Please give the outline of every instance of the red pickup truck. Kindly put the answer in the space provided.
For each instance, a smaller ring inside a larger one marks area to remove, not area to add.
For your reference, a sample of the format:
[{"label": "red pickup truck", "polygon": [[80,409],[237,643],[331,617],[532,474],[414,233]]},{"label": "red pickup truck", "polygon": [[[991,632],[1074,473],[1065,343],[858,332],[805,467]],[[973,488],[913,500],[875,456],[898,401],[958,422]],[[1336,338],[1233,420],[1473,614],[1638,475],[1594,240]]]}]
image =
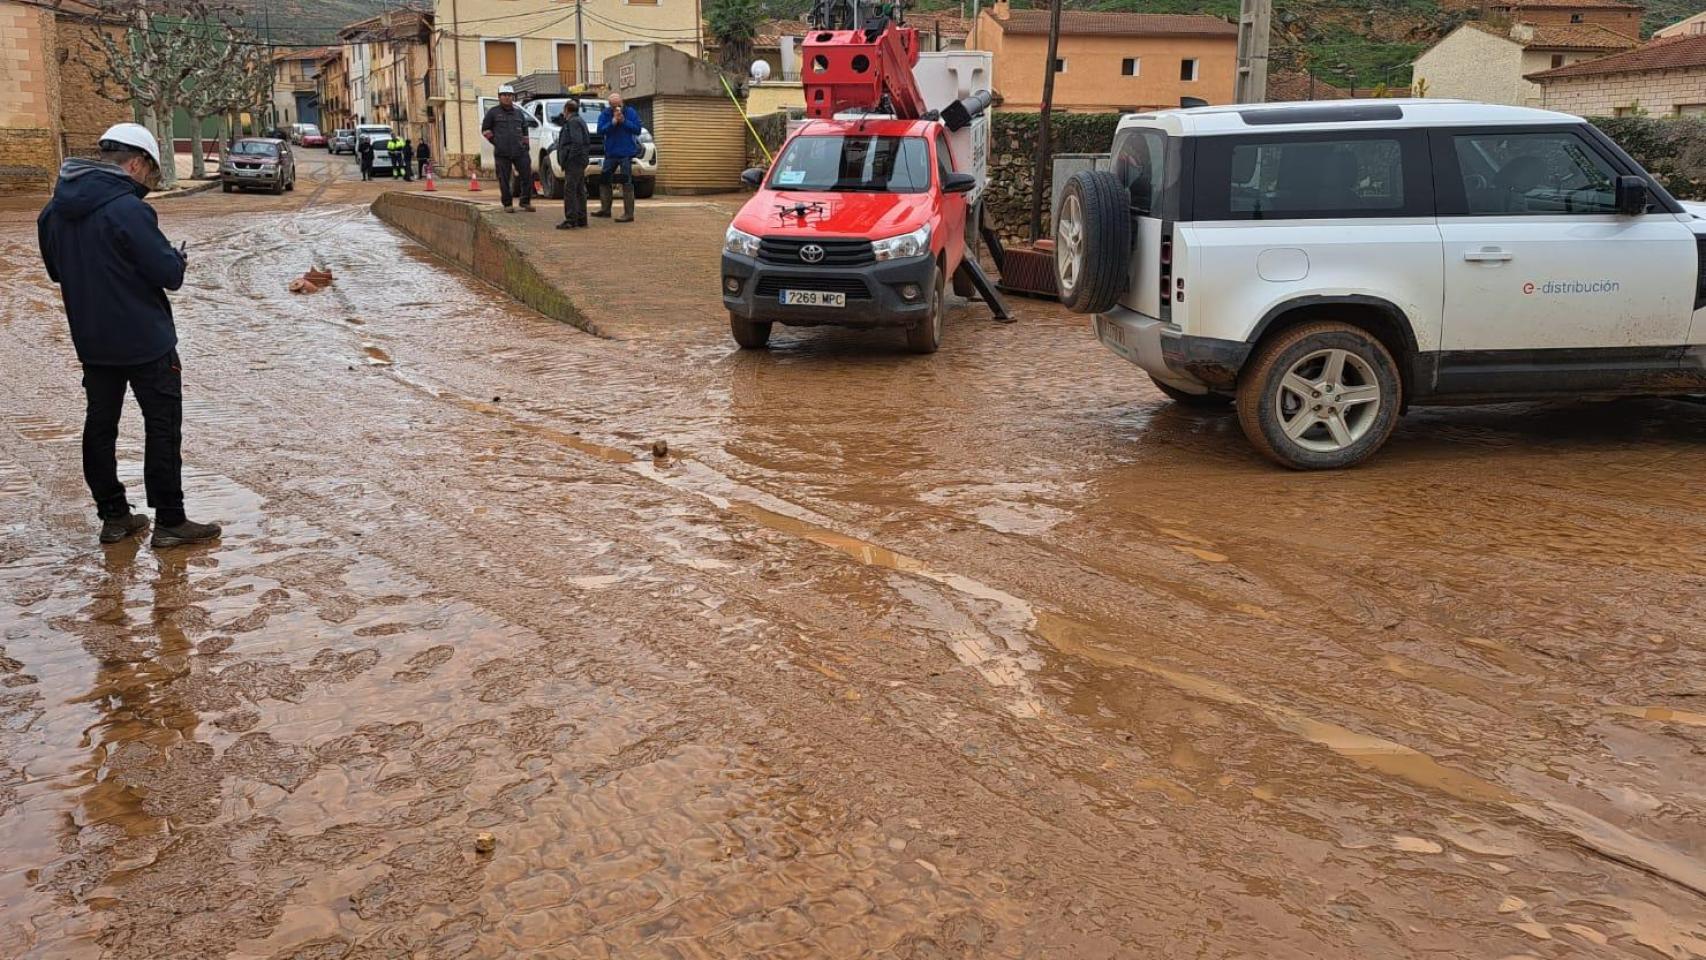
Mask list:
[{"label": "red pickup truck", "polygon": [[774,323],[802,326],[832,325],[861,328],[901,328],[913,352],[933,353],[941,344],[947,284],[960,267],[966,248],[967,195],[978,183],[972,174],[957,172],[946,128],[940,120],[872,119],[810,120],[788,139],[768,172],[750,169],[742,177],[758,189],[727,228],[722,263],[722,292],[734,339],[744,348],[766,347]]}]

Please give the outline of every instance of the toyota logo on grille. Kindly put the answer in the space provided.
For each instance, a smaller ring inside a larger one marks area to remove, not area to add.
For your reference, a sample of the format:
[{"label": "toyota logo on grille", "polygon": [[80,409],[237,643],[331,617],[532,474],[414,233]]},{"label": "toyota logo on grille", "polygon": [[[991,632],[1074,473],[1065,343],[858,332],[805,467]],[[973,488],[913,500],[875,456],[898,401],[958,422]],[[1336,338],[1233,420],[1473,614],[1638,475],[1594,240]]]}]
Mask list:
[{"label": "toyota logo on grille", "polygon": [[817,244],[814,243],[805,245],[800,248],[799,255],[802,261],[815,264],[823,260],[825,256],[826,252],[824,248]]}]

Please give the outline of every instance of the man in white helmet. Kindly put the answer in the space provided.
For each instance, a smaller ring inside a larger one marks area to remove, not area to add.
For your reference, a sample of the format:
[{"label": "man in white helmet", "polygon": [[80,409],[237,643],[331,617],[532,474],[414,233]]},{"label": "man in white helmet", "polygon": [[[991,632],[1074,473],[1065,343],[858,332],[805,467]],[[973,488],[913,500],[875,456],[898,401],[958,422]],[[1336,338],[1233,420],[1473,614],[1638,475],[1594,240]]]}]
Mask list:
[{"label": "man in white helmet", "polygon": [[160,231],[154,209],[142,199],[159,180],[161,157],[156,137],[139,123],[119,123],[101,135],[97,159],[71,158],[63,163],[53,197],[38,217],[38,240],[48,275],[60,286],[75,350],[81,363],[87,403],[82,446],[83,471],[102,523],[99,539],[112,544],[147,528],[148,518],[133,513],[117,474],[116,443],[126,389],[134,393],[142,412],[145,431],[144,482],[149,503],[156,511],[153,546],[166,547],[215,539],[222,533],[218,525],[191,522],[184,513],[181,474],[182,387],[175,326],[167,291],[182,287],[186,261],[182,246],[175,249]]},{"label": "man in white helmet", "polygon": [[507,212],[512,212],[512,195],[518,197],[520,210],[532,213],[532,173],[528,129],[539,124],[526,112],[515,105],[515,88],[506,84],[499,87],[499,104],[487,110],[482,123],[482,135],[492,144],[501,204]]}]

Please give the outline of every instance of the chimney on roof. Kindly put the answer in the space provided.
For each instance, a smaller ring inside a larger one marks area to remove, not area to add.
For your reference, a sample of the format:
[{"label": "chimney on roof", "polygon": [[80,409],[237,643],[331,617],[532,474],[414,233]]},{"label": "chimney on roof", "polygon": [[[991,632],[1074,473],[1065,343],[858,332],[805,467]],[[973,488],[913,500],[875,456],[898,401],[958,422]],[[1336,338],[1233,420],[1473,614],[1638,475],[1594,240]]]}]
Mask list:
[{"label": "chimney on roof", "polygon": [[1511,25],[1510,32],[1510,37],[1518,42],[1527,43],[1533,41],[1535,34],[1535,28],[1533,24],[1524,22],[1516,22]]},{"label": "chimney on roof", "polygon": [[995,19],[1004,21],[1009,19],[1011,10],[1009,0],[998,0],[992,5],[991,11]]}]

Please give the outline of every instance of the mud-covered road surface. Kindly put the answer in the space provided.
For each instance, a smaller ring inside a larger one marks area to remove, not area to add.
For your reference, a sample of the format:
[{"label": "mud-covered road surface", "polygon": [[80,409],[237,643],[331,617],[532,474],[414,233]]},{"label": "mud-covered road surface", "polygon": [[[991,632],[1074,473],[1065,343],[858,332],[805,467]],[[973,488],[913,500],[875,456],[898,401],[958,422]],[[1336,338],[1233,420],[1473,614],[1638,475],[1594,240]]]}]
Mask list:
[{"label": "mud-covered road surface", "polygon": [[[674,337],[604,341],[529,313],[435,261],[370,217],[353,187],[307,182],[288,198],[203,196],[161,202],[162,225],[191,244],[190,281],[176,299],[185,372],[187,485],[192,515],[226,523],[221,544],[157,553],[135,542],[100,548],[77,462],[82,393],[58,298],[38,267],[31,208],[0,213],[0,950],[4,958],[1034,958],[1706,957],[1706,406],[1655,400],[1414,412],[1366,469],[1300,476],[1260,462],[1228,416],[1178,410],[1068,317],[1029,301],[1012,327],[959,311],[937,356],[909,356],[897,340],[833,331],[781,332],[769,354],[733,350],[713,294],[650,280],[683,322]],[[284,285],[316,260],[338,277],[325,293],[292,297]],[[129,411],[120,450],[139,502],[140,422]]]}]

